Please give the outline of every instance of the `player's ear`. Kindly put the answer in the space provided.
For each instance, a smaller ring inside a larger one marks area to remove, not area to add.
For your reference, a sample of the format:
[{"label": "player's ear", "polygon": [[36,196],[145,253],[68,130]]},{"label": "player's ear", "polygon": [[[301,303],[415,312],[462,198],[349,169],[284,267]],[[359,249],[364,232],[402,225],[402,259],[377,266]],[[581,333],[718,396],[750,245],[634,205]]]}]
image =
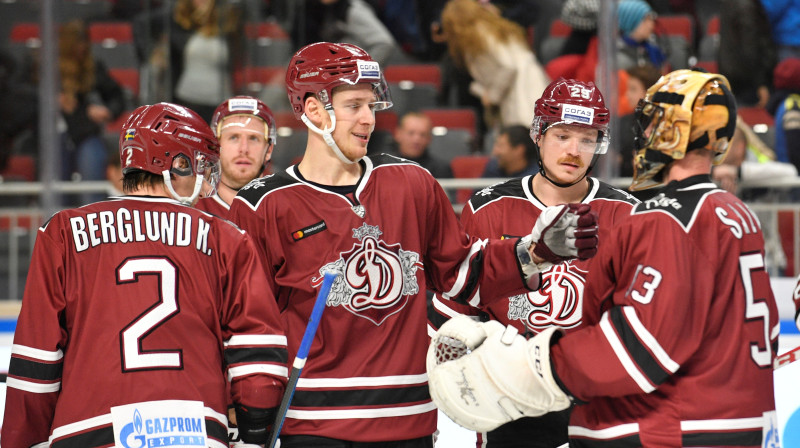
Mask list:
[{"label": "player's ear", "polygon": [[315,96],[309,95],[305,100],[304,111],[306,115],[311,121],[315,125],[320,128],[323,128],[323,124],[329,119],[328,114],[323,105]]}]

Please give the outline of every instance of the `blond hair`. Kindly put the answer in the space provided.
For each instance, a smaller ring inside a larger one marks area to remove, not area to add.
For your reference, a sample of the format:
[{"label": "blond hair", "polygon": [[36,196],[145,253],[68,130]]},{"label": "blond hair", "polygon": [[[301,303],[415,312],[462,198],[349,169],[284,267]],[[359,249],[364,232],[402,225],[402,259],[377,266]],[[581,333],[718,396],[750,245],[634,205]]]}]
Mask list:
[{"label": "blond hair", "polygon": [[517,41],[527,45],[525,31],[521,26],[504,18],[481,5],[476,0],[449,0],[441,13],[442,32],[447,41],[449,52],[455,63],[463,67],[465,63],[465,57],[479,54],[489,51],[488,43],[484,35],[489,34],[493,36],[500,42],[508,42]]}]

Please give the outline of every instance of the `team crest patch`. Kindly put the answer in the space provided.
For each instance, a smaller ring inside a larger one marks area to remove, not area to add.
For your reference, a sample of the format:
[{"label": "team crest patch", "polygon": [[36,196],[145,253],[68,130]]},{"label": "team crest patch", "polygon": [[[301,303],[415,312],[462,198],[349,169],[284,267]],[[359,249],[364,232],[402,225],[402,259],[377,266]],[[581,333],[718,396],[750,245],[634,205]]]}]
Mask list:
[{"label": "team crest patch", "polygon": [[537,332],[554,325],[564,328],[572,328],[580,324],[582,317],[582,302],[587,272],[572,263],[564,263],[553,267],[542,274],[542,284],[539,290],[520,295],[509,297],[509,305],[507,317],[511,320],[518,320],[524,323],[526,327]]},{"label": "team crest patch", "polygon": [[333,284],[326,305],[332,307],[340,306],[359,317],[369,320],[376,325],[380,325],[389,317],[400,312],[407,305],[409,298],[419,293],[419,286],[416,275],[416,271],[423,268],[420,255],[414,252],[403,250],[399,244],[388,245],[381,237],[382,233],[378,226],[371,226],[365,223],[361,227],[353,229],[353,238],[357,241],[350,250],[340,253],[339,259],[324,266],[319,270],[320,275],[312,280],[315,286],[321,284],[324,271],[332,271],[339,274]]},{"label": "team crest patch", "polygon": [[327,229],[325,221],[321,221],[311,225],[302,229],[294,231],[291,235],[294,241],[298,241],[300,240],[321,232]]}]

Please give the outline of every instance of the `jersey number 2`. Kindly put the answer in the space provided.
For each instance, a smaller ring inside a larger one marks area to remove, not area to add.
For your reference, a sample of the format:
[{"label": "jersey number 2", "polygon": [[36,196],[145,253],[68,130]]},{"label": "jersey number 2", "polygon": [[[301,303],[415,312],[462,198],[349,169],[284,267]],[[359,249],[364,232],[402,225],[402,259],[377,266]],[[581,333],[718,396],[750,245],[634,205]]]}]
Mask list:
[{"label": "jersey number 2", "polygon": [[117,268],[117,283],[127,283],[138,282],[139,275],[156,275],[159,279],[159,301],[149,308],[121,331],[120,340],[123,367],[123,371],[163,369],[179,369],[182,364],[182,355],[180,350],[145,351],[141,348],[143,339],[166,321],[178,313],[177,278],[177,269],[167,258],[140,258],[127,260]]}]

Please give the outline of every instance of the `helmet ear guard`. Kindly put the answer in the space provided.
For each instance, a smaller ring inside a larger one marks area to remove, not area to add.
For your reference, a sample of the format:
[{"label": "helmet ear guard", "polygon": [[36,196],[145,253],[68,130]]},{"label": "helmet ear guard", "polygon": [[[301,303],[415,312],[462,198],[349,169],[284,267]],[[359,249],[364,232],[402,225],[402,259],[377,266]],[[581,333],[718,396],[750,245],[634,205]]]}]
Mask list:
[{"label": "helmet ear guard", "polygon": [[663,168],[674,160],[682,159],[689,150],[706,149],[715,154],[713,164],[719,164],[724,160],[736,123],[736,103],[727,80],[723,75],[687,70],[678,70],[664,76],[655,84],[649,88],[646,96],[636,108],[635,133],[635,144],[638,150],[634,162],[634,176],[630,189],[636,191],[658,186],[663,183]]}]

